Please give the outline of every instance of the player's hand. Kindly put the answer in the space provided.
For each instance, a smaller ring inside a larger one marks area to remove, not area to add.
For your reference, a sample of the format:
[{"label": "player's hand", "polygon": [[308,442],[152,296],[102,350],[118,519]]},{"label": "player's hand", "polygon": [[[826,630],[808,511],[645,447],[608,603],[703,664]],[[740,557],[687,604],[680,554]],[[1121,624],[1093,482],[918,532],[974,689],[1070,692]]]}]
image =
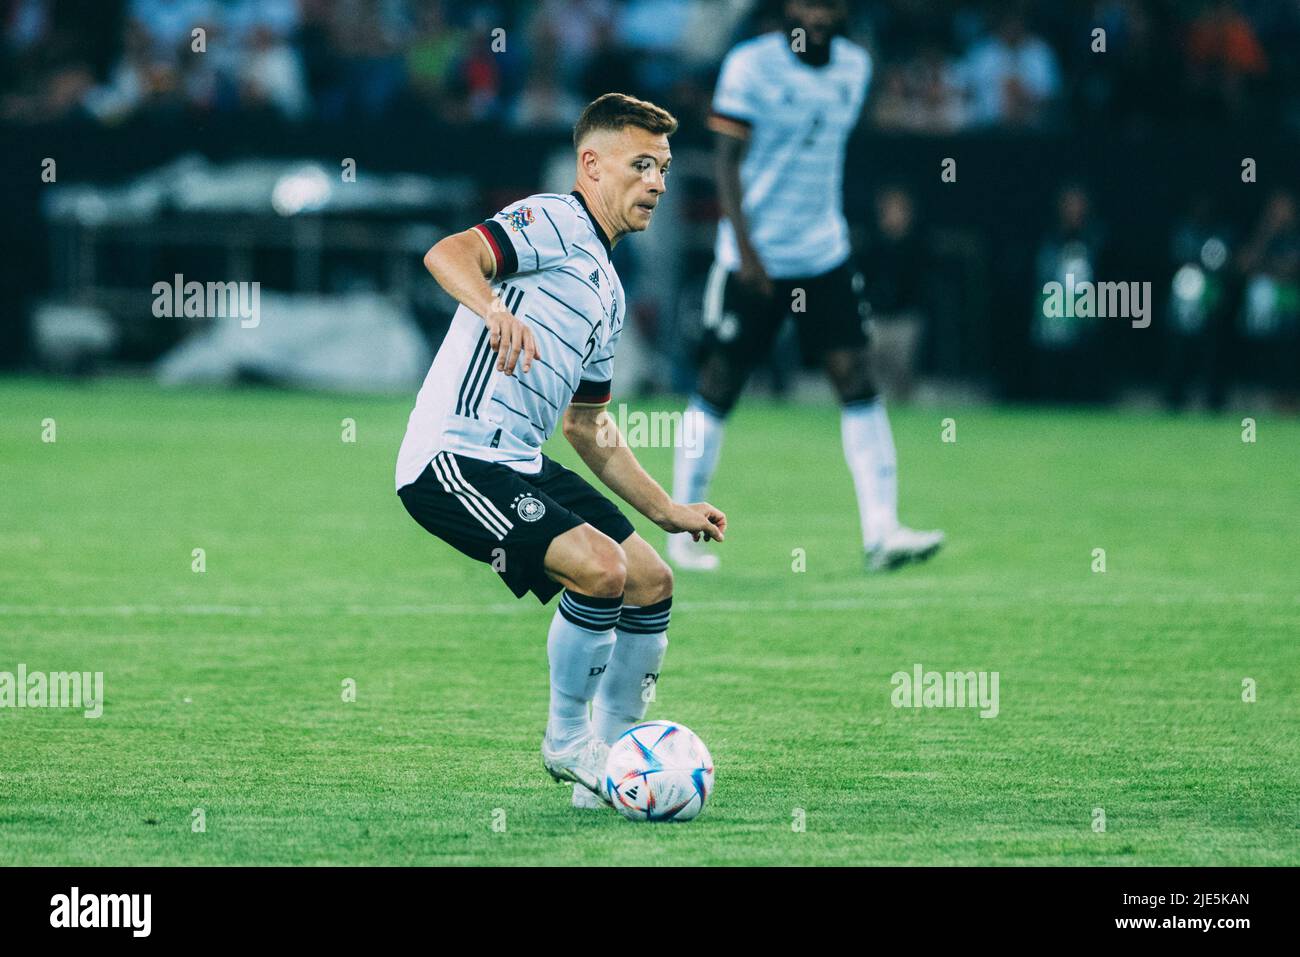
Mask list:
[{"label": "player's hand", "polygon": [[509,311],[498,299],[494,299],[493,305],[484,321],[489,333],[489,346],[498,355],[496,369],[513,376],[516,364],[522,356],[522,370],[525,374],[530,370],[533,359],[537,357],[538,351],[532,331],[525,323]]},{"label": "player's hand", "polygon": [[726,515],[719,509],[707,503],[697,503],[688,505],[675,504],[671,513],[660,525],[668,533],[690,532],[694,541],[706,540],[723,541],[727,523]]},{"label": "player's hand", "polygon": [[769,299],[773,293],[773,285],[761,261],[755,252],[742,252],[740,269],[737,275],[743,286],[753,294]]}]

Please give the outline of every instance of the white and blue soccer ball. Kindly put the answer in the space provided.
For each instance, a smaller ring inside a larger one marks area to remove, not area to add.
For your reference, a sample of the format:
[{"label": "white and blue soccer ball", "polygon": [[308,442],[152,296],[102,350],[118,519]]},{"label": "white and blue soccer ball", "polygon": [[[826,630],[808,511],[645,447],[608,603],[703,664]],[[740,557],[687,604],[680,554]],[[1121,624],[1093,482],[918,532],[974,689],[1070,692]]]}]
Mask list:
[{"label": "white and blue soccer ball", "polygon": [[652,721],[633,726],[611,745],[605,772],[605,789],[615,809],[632,821],[687,821],[696,817],[704,807],[713,789],[714,771],[712,758],[702,740],[686,726],[669,721]]}]

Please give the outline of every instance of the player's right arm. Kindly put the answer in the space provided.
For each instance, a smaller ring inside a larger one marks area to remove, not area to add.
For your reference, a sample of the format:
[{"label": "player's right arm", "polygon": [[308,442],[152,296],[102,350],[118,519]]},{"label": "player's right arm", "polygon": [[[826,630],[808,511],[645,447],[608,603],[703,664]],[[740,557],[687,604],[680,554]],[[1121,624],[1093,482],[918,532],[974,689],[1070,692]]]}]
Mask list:
[{"label": "player's right arm", "polygon": [[522,355],[522,372],[528,372],[538,352],[532,331],[503,305],[488,283],[497,273],[497,260],[481,230],[476,227],[446,237],[434,245],[424,256],[425,267],[442,288],[451,296],[483,319],[490,334],[490,347],[498,354],[497,369],[510,376]]},{"label": "player's right arm", "polygon": [[747,220],[742,208],[743,188],[741,183],[740,170],[748,140],[740,137],[738,128],[732,132],[715,132],[715,174],[717,191],[722,212],[731,224],[736,240],[741,260],[739,275],[741,282],[764,295],[772,295],[772,285],[759,256],[750,240]]},{"label": "player's right arm", "polygon": [[753,126],[763,115],[762,88],[765,82],[751,55],[752,51],[743,46],[732,50],[723,60],[712,102],[708,125],[715,135],[715,171],[716,187],[722,212],[732,226],[741,260],[739,279],[749,288],[764,295],[771,295],[772,285],[761,260],[752,243],[747,219],[742,209],[743,193],[741,166]]}]

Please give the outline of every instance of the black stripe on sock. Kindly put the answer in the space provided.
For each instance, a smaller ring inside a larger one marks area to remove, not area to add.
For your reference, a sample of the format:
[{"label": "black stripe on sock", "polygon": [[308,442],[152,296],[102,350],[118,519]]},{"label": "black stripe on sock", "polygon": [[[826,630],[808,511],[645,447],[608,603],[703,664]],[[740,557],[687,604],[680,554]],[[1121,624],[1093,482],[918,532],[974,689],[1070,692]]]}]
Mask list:
[{"label": "black stripe on sock", "polygon": [[595,631],[607,631],[616,627],[622,606],[623,595],[611,598],[584,595],[566,589],[561,598],[559,609],[562,616],[571,623],[579,627]]},{"label": "black stripe on sock", "polygon": [[624,606],[617,626],[619,630],[634,634],[656,634],[666,631],[669,624],[672,599],[670,597],[649,606]]}]

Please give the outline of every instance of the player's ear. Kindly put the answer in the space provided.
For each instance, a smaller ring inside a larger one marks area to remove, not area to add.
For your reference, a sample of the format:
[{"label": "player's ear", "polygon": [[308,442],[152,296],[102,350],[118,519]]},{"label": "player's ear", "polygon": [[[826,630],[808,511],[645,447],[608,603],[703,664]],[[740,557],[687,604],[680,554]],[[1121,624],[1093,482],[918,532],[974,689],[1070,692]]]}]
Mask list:
[{"label": "player's ear", "polygon": [[580,163],[587,176],[594,181],[600,180],[600,167],[599,156],[593,147],[588,145],[581,150],[580,157]]}]

